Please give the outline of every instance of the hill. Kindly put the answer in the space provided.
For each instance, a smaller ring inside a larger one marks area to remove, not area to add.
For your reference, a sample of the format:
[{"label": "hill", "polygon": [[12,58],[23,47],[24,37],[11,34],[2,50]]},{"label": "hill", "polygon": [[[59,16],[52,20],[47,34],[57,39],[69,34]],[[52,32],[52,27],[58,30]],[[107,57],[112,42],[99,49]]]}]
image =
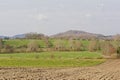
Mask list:
[{"label": "hill", "polygon": [[90,39],[94,38],[101,39],[112,39],[112,36],[105,36],[101,34],[90,33],[88,32],[76,30],[71,30],[64,32],[60,33],[50,36],[52,38],[59,38],[72,39]]},{"label": "hill", "polygon": [[8,36],[0,36],[0,39],[10,38]]},{"label": "hill", "polygon": [[91,38],[106,40],[110,40],[114,38],[116,36],[114,35],[110,36],[106,36],[101,34],[91,33],[83,31],[75,30],[70,30],[68,31],[56,34],[51,36],[47,36],[43,34],[32,33],[18,34],[11,37],[7,36],[0,36],[1,39],[8,38],[15,39],[16,38],[20,38],[18,39],[23,38],[27,38],[25,37],[32,39],[30,38],[35,39],[40,39],[45,37],[56,38],[69,39],[93,39]]},{"label": "hill", "polygon": [[27,34],[17,34],[19,35],[15,35],[12,37],[10,38],[25,38],[25,35]]}]

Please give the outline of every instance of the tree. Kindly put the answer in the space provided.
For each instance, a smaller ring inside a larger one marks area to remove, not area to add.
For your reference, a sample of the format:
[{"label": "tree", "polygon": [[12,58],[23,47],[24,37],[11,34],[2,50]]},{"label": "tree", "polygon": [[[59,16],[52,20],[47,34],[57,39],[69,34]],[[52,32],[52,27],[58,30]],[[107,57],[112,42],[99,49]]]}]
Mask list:
[{"label": "tree", "polygon": [[51,48],[53,45],[49,39],[50,38],[46,38],[42,39],[44,40],[46,47],[47,48]]},{"label": "tree", "polygon": [[4,46],[1,50],[1,52],[6,53],[12,53],[14,50],[12,46],[8,45],[4,45]]},{"label": "tree", "polygon": [[25,36],[26,39],[43,39],[45,36],[43,34],[31,33],[27,33]]},{"label": "tree", "polygon": [[1,38],[0,40],[0,48],[1,50],[3,46],[3,42]]},{"label": "tree", "polygon": [[116,41],[120,41],[120,34],[118,34],[114,36],[114,40]]},{"label": "tree", "polygon": [[105,42],[103,48],[102,47],[103,55],[106,56],[110,56],[115,55],[117,51],[116,50],[114,46],[109,42]]},{"label": "tree", "polygon": [[91,40],[88,46],[88,50],[92,52],[99,50],[100,50],[100,45],[98,40]]},{"label": "tree", "polygon": [[27,47],[27,51],[30,52],[37,52],[39,48],[39,44],[35,41],[32,41],[28,43]]},{"label": "tree", "polygon": [[60,51],[64,51],[65,49],[65,45],[63,41],[59,39],[60,40],[56,40],[54,44],[54,46],[55,50]]},{"label": "tree", "polygon": [[120,58],[120,47],[118,47],[117,50],[117,57]]},{"label": "tree", "polygon": [[69,44],[70,50],[74,51],[78,51],[82,50],[83,45],[82,44],[79,40],[69,40]]}]

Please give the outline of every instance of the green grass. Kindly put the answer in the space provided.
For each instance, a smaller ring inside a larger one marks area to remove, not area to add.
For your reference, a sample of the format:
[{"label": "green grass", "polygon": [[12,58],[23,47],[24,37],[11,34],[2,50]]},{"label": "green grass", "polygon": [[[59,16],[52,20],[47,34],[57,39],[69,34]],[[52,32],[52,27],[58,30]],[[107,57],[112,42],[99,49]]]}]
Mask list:
[{"label": "green grass", "polygon": [[91,66],[97,65],[102,63],[106,60],[102,59],[97,59],[102,57],[101,56],[99,53],[83,52],[43,52],[41,53],[21,53],[17,54],[19,53],[11,54],[0,54],[0,66],[3,67],[76,67]]},{"label": "green grass", "polygon": [[[5,40],[3,41],[5,45],[9,45],[15,48],[18,48],[23,46],[27,46],[29,42],[34,41],[31,39],[22,39],[24,40],[20,39],[22,40],[18,39],[12,39],[10,40]],[[39,45],[41,47],[45,47],[45,42],[42,40],[33,40],[36,41]]]},{"label": "green grass", "polygon": [[4,59],[6,58],[2,59],[4,58],[0,59],[0,66],[3,67],[79,67],[88,66],[92,66],[97,65],[103,62],[104,62],[104,60],[100,60],[96,59],[97,60],[93,59],[95,60],[87,60],[83,59],[85,60],[81,59],[82,60],[78,59],[80,60],[76,59],[60,59],[62,60],[58,59],[16,59],[18,58],[10,59]]},{"label": "green grass", "polygon": [[[8,40],[3,40],[3,42],[5,45],[9,45],[13,47],[13,48],[17,48],[25,46],[27,46],[30,41],[32,41],[32,39],[20,39],[22,40],[18,39],[12,39]],[[57,43],[55,42],[60,42],[64,44],[65,47],[68,47],[69,45],[69,41],[67,40],[51,39],[49,41],[54,45]],[[42,40],[33,40],[36,41],[39,45],[41,47],[46,47],[45,42]],[[85,45],[83,46],[88,46],[89,42],[90,41],[84,40],[78,40],[83,44]]]},{"label": "green grass", "polygon": [[[44,48],[45,46],[46,48],[45,41],[44,40],[30,39],[20,39],[22,40],[18,39],[11,39],[9,40],[3,40],[3,42],[5,45],[9,45],[13,47],[13,48],[17,48],[25,46],[27,46],[29,42],[33,41],[32,40],[36,41],[39,45],[39,46]],[[56,43],[60,42],[58,43],[62,43],[65,47],[68,47],[70,43],[69,44],[69,40],[65,40],[55,39],[49,39],[49,40],[53,45],[53,47]],[[86,49],[89,44],[91,42],[87,40],[77,40],[75,41],[80,41],[83,45]],[[116,47],[120,45],[118,45],[120,42],[119,41],[108,41],[111,43]],[[104,41],[100,41],[100,44],[104,44]]]}]

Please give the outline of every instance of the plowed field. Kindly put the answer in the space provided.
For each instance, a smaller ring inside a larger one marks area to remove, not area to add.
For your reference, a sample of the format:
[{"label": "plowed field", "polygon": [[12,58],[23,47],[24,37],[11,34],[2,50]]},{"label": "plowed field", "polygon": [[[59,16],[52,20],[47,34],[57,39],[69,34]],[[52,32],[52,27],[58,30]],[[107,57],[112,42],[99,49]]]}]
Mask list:
[{"label": "plowed field", "polygon": [[114,59],[116,60],[109,60],[102,64],[98,66],[90,67],[73,68],[58,68],[60,69],[56,68],[49,69],[33,68],[0,68],[0,80],[120,80],[120,60],[118,59]]}]

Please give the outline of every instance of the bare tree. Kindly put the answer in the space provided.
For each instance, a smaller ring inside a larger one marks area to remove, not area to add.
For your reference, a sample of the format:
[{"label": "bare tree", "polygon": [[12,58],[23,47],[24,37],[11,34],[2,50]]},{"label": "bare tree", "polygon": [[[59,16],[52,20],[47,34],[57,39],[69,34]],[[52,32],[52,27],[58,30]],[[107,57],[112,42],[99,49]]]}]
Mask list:
[{"label": "bare tree", "polygon": [[27,33],[25,36],[25,38],[30,39],[43,39],[45,36],[46,35],[34,33]]},{"label": "bare tree", "polygon": [[0,40],[0,48],[1,50],[3,46],[3,42],[1,38]]},{"label": "bare tree", "polygon": [[46,48],[51,48],[53,45],[49,39],[50,38],[43,38],[43,39],[45,43]]},{"label": "bare tree", "polygon": [[100,44],[99,40],[98,40],[92,39],[94,40],[91,40],[88,46],[88,50],[92,52],[99,50],[100,50]]},{"label": "bare tree", "polygon": [[30,52],[34,52],[38,51],[39,47],[39,45],[36,41],[32,41],[28,43],[27,47],[27,51]]},{"label": "bare tree", "polygon": [[8,45],[4,45],[4,46],[1,50],[1,52],[6,53],[10,53],[14,52],[14,50],[12,46]]},{"label": "bare tree", "polygon": [[120,34],[118,34],[114,36],[114,40],[116,41],[120,41]]},{"label": "bare tree", "polygon": [[63,41],[59,39],[60,40],[56,40],[54,44],[54,46],[55,50],[62,51],[66,50],[65,49],[65,45]]},{"label": "bare tree", "polygon": [[117,52],[115,47],[109,42],[105,42],[103,48],[102,47],[103,55],[107,56],[111,56],[115,54],[117,53],[115,52]]},{"label": "bare tree", "polygon": [[79,40],[69,40],[69,46],[70,48],[69,49],[73,51],[80,51],[81,50],[83,45],[82,44]]}]

